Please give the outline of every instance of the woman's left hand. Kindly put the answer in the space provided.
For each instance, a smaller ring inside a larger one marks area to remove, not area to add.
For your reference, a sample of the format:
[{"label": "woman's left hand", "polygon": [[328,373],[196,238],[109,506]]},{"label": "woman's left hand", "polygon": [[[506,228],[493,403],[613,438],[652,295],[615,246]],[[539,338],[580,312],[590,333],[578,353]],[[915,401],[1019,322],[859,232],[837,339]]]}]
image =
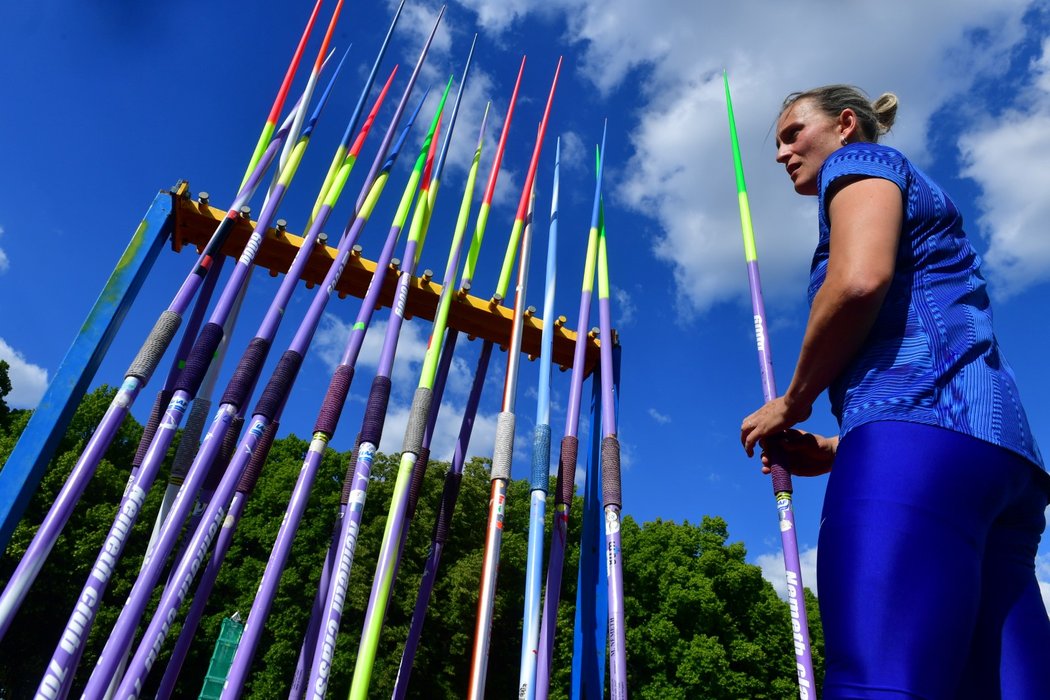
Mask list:
[{"label": "woman's left hand", "polygon": [[753,457],[755,447],[762,438],[779,433],[807,419],[811,412],[811,405],[801,405],[788,401],[782,396],[769,401],[757,411],[746,417],[741,424],[741,442],[749,457]]}]

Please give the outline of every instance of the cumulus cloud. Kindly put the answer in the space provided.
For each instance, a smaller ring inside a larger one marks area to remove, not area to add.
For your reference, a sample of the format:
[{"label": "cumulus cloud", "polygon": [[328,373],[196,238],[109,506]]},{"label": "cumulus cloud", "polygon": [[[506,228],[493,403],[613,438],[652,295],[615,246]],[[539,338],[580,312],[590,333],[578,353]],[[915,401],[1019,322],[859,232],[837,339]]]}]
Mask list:
[{"label": "cumulus cloud", "polygon": [[[35,408],[44,394],[49,382],[48,371],[44,368],[27,361],[24,355],[13,348],[2,338],[0,338],[0,360],[6,361],[9,365],[9,376],[12,386],[12,391],[6,398],[6,403],[13,408]],[[4,259],[0,255],[0,263]]]},{"label": "cumulus cloud", "polygon": [[964,167],[962,174],[976,182],[981,189],[979,227],[990,244],[985,259],[993,291],[1002,298],[1017,293],[1036,283],[1050,279],[1050,239],[1045,235],[1046,221],[1050,219],[1050,201],[1046,196],[1050,183],[1050,176],[1045,167],[1045,154],[1050,148],[1050,38],[1043,41],[1042,54],[1032,65],[1032,80],[1017,101],[1025,107],[1009,109],[994,119],[990,118],[959,139],[959,148]]},{"label": "cumulus cloud", "polygon": [[[735,5],[666,0],[639,3],[632,0],[550,0],[537,13],[562,12],[568,28],[564,40],[579,44],[584,52],[579,68],[600,91],[610,94],[631,77],[645,76],[636,114],[622,114],[611,128],[627,131],[632,157],[619,169],[623,179],[615,185],[616,202],[654,219],[660,230],[651,252],[673,269],[680,312],[689,317],[723,302],[746,300],[737,205],[728,141],[721,70],[729,69],[767,298],[800,302],[815,236],[814,202],[794,195],[780,165],[774,164],[770,129],[781,99],[791,91],[831,82],[853,82],[876,94],[889,89],[901,96],[901,113],[891,141],[921,163],[926,159],[926,132],[931,115],[983,77],[1002,72],[1024,31],[1022,20],[1031,0],[1007,0],[996,4],[970,0],[953,3],[951,14],[936,4],[899,2],[850,5],[851,26],[862,26],[879,41],[857,42],[854,32],[844,31],[840,13],[830,13],[816,0],[788,4],[768,3],[759,13],[742,11]],[[531,8],[520,2],[461,0],[488,30],[507,31]]]},{"label": "cumulus cloud", "polygon": [[[779,596],[786,601],[787,595],[787,585],[782,552],[773,552],[760,555],[756,559],[755,564],[761,568],[763,577],[770,582]],[[813,547],[800,551],[801,574],[803,585],[811,590],[815,595],[818,593],[816,572],[817,548]]]},{"label": "cumulus cloud", "polygon": [[612,296],[615,303],[613,308],[616,316],[616,325],[621,328],[629,325],[634,322],[637,309],[630,293],[625,289],[612,285],[611,288]]}]

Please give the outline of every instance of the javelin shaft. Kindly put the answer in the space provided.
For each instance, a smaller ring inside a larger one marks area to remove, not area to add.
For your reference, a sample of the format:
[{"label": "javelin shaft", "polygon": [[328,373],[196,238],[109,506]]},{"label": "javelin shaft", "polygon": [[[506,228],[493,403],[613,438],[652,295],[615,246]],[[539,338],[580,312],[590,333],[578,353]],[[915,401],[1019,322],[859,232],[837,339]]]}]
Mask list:
[{"label": "javelin shaft", "polygon": [[522,645],[519,668],[519,699],[532,700],[535,695],[535,678],[540,628],[540,610],[542,590],[543,544],[550,455],[551,432],[549,422],[554,319],[554,300],[556,288],[556,267],[558,208],[560,162],[560,138],[556,146],[555,165],[547,255],[537,403],[537,415],[533,441],[532,468],[530,483],[530,513],[524,599]]},{"label": "javelin shaft", "polygon": [[479,595],[468,694],[470,700],[481,700],[484,696],[494,613],[494,604],[504,518],[507,485],[509,481],[513,456],[515,417],[514,409],[518,369],[519,369],[532,236],[532,226],[535,197],[535,182],[527,184],[530,194],[526,223],[522,235],[512,329],[509,345],[501,413],[497,417],[496,441],[491,472],[491,491],[485,551],[482,566],[482,577]]},{"label": "javelin shaft", "polygon": [[605,531],[609,629],[608,633],[610,664],[610,700],[627,700],[627,695],[623,586],[622,555],[620,528],[620,513],[622,506],[620,465],[620,446],[617,436],[617,423],[614,381],[618,374],[613,355],[614,338],[611,320],[609,270],[605,221],[600,215],[598,263],[600,355],[603,370],[601,376],[603,438],[601,448],[601,464]]},{"label": "javelin shaft", "polygon": [[585,330],[588,326],[597,259],[601,205],[601,192],[604,164],[604,133],[603,129],[603,146],[598,159],[596,181],[582,287],[565,431],[560,447],[558,472],[549,562],[541,621],[541,628],[538,648],[535,693],[536,700],[546,700],[549,694],[550,672],[566,545],[569,513],[574,492],[574,482],[578,450],[578,429],[587,341],[589,337]]},{"label": "javelin shaft", "polygon": [[[437,515],[431,549],[425,566],[409,631],[395,683],[394,698],[404,698],[409,684],[414,657],[422,631],[426,610],[436,577],[442,549],[447,537],[458,494],[466,454],[493,346],[492,342],[484,341],[470,393],[463,416],[451,466],[445,477],[443,489],[442,508]],[[468,251],[458,294],[465,294],[469,289],[484,236],[515,106],[519,92],[525,61],[523,56],[511,96],[478,214],[474,234]],[[429,452],[429,446],[441,399],[440,383],[435,385],[434,400],[424,438],[422,461],[425,468]],[[457,329],[449,328],[446,335],[441,360],[442,366],[450,365],[458,335]],[[448,369],[439,369],[439,376],[444,376]]]},{"label": "javelin shaft", "polygon": [[[776,463],[772,468],[772,481],[777,504],[792,621],[793,643],[800,694],[804,700],[810,696],[814,678],[808,623],[792,502],[792,484],[789,472]],[[724,72],[723,77],[745,252],[764,399],[768,402],[777,397],[763,296],[761,286],[755,241],[738,138],[727,76]]]}]

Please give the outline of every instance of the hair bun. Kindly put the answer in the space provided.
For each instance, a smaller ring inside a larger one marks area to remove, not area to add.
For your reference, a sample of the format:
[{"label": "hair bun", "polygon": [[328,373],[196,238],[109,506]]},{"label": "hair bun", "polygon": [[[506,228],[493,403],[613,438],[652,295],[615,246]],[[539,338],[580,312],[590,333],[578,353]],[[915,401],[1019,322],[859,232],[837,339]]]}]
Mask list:
[{"label": "hair bun", "polygon": [[880,135],[889,131],[894,124],[898,106],[898,98],[894,93],[886,92],[871,103],[872,108],[875,113],[878,125]]}]

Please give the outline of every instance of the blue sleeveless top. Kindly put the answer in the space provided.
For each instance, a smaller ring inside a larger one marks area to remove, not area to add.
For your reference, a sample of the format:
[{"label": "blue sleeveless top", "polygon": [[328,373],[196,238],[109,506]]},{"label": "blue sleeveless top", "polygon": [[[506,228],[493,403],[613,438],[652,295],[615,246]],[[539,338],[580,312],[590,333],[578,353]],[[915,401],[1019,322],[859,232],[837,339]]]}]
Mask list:
[{"label": "blue sleeveless top", "polygon": [[856,176],[885,178],[900,187],[905,205],[904,220],[891,286],[874,325],[860,352],[828,388],[833,413],[839,421],[842,436],[858,425],[880,420],[901,420],[937,426],[960,432],[1014,451],[1041,466],[1042,460],[1021,404],[1013,372],[1000,351],[992,329],[992,314],[978,255],[964,235],[961,213],[943,190],[895,149],[872,143],[854,143],[835,151],[824,163],[818,176],[819,208],[819,240],[812,263],[809,291],[810,304],[825,280],[830,238],[827,193],[838,178]]}]

